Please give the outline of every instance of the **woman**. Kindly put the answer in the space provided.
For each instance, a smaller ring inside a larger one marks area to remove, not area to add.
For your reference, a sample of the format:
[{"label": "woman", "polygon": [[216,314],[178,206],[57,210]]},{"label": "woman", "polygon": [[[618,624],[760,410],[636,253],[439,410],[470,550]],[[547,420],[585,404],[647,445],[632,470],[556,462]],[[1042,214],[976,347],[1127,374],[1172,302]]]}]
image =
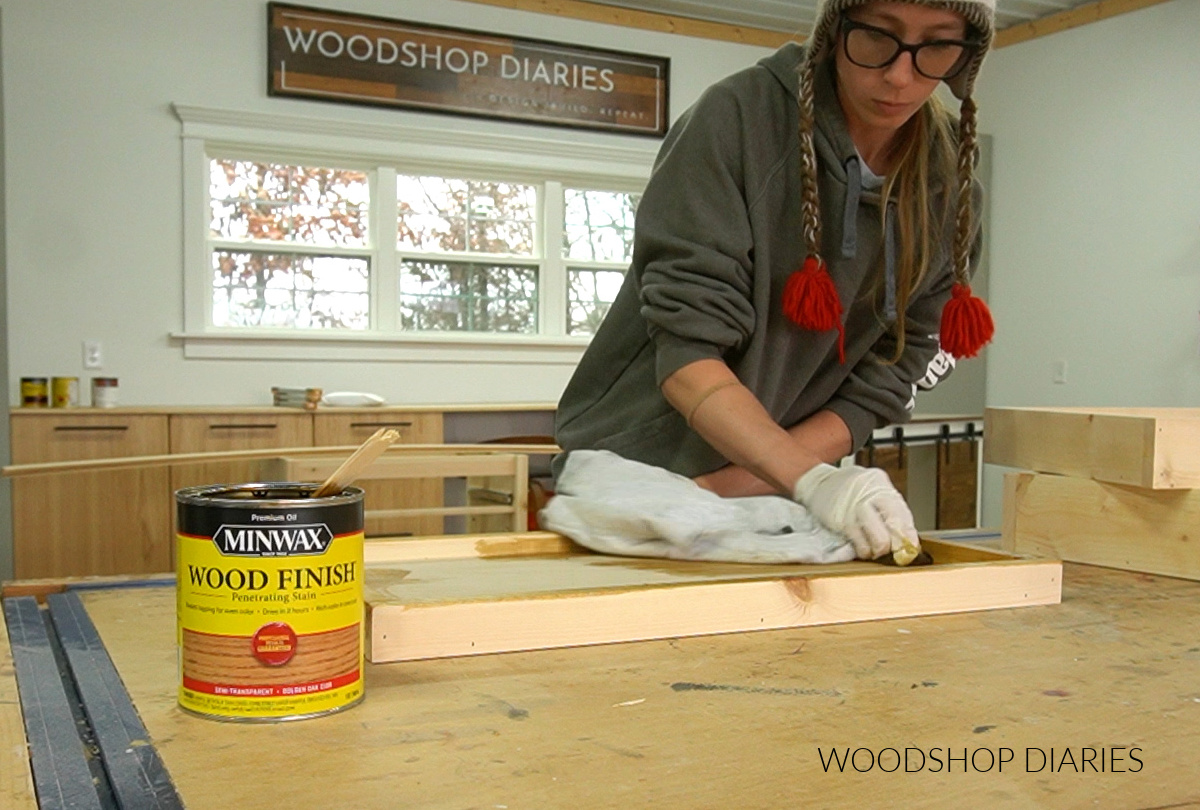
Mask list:
[{"label": "woman", "polygon": [[[618,296],[561,399],[555,430],[565,453],[556,460],[556,474],[574,449],[602,449],[680,474],[723,496],[782,493],[796,499],[826,526],[849,537],[861,559],[878,557],[916,541],[911,512],[881,471],[832,465],[864,444],[874,428],[909,419],[917,385],[931,386],[953,366],[953,356],[973,356],[991,336],[991,317],[967,287],[980,241],[971,213],[978,190],[971,175],[976,149],[973,84],[993,34],[994,0],[880,2],[825,0],[806,46],[789,44],[755,66],[713,85],[668,133],[639,208],[632,267]],[[963,103],[956,137],[952,120],[932,94],[942,80]]]}]

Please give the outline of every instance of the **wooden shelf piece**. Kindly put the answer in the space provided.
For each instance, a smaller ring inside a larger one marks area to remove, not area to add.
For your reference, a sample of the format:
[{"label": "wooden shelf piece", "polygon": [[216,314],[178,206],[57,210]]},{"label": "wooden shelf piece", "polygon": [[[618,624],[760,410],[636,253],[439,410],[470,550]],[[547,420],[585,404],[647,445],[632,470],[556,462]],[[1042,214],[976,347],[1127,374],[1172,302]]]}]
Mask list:
[{"label": "wooden shelf piece", "polygon": [[470,550],[462,541],[442,555],[425,540],[412,559],[401,559],[404,541],[397,541],[368,565],[365,592],[369,615],[368,658],[376,663],[760,630],[1057,603],[1061,600],[1061,563],[1054,560],[1033,560],[944,541],[924,540],[935,562],[924,568],[896,568],[863,561],[830,565],[747,565],[617,557],[589,553],[537,554],[554,544],[539,534],[527,554],[461,556]]},{"label": "wooden shelf piece", "polygon": [[1009,473],[1005,478],[1002,542],[1008,551],[1200,581],[1200,490],[1164,491],[1049,474]]},{"label": "wooden shelf piece", "polygon": [[1182,408],[988,408],[985,413],[984,461],[993,464],[1155,489],[1200,489],[1200,409]]}]

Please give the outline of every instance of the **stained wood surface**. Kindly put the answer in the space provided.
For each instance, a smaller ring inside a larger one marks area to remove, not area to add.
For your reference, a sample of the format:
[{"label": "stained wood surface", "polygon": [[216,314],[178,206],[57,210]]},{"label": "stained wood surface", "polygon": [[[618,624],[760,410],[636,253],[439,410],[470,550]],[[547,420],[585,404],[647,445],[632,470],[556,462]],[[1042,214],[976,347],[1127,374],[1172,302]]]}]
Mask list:
[{"label": "stained wood surface", "polygon": [[[366,667],[366,701],[344,713],[290,724],[254,725],[215,722],[187,715],[176,707],[175,595],[170,588],[91,592],[82,597],[188,810],[308,807],[316,795],[359,808],[674,808],[877,807],[1059,809],[1186,807],[1200,800],[1200,773],[1195,766],[1200,669],[1200,588],[1190,582],[1071,564],[1066,573],[1064,602],[1053,606]],[[1016,757],[998,773],[965,772],[957,760],[952,773],[825,772],[820,761],[831,747],[955,750],[1012,749]],[[1138,746],[1145,767],[1138,773],[1025,772],[1025,749],[1070,748],[1078,761],[1085,746]],[[299,751],[320,752],[317,766],[297,767]]]},{"label": "stained wood surface", "polygon": [[0,806],[8,810],[37,810],[23,717],[20,706],[8,633],[5,619],[0,614]]},{"label": "stained wood surface", "polygon": [[[934,560],[933,566],[904,569],[864,561],[826,565],[757,565],[617,557],[588,553],[556,555],[461,557],[436,553],[437,541],[426,542],[421,559],[373,558],[367,568],[364,597],[368,607],[367,656],[375,663],[767,629],[1053,603],[1061,597],[1061,565],[1055,561],[1029,561],[998,555],[980,557],[975,549],[933,540],[924,543]],[[454,552],[466,551],[465,543],[450,543]],[[396,543],[392,551],[403,554],[403,543]]]},{"label": "stained wood surface", "polygon": [[1186,578],[1200,581],[1200,490],[1162,491],[1049,474],[1009,473],[1005,478],[1003,539],[1005,547],[1015,552]]},{"label": "stained wood surface", "polygon": [[1157,489],[1200,488],[1200,408],[988,408],[985,413],[985,462],[1013,467]]}]

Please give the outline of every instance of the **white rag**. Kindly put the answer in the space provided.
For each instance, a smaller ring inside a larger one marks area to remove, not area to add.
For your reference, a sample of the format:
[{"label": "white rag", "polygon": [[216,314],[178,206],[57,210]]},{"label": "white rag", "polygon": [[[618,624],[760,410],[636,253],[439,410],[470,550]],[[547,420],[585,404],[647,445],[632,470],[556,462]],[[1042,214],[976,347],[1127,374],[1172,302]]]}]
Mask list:
[{"label": "white rag", "polygon": [[700,487],[693,480],[654,466],[624,459],[609,451],[571,451],[556,482],[556,493],[539,513],[540,526],[560,533],[596,552],[627,556],[751,563],[832,563],[854,560],[856,551],[846,538],[827,529],[800,504],[780,496],[724,498]]}]

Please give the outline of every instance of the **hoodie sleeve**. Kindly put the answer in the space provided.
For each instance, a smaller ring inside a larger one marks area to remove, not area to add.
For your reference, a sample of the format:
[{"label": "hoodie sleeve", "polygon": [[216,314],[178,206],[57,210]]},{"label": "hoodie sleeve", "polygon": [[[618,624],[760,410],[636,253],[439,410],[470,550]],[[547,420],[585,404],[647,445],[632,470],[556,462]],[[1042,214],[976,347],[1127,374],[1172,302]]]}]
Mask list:
[{"label": "hoodie sleeve", "polygon": [[742,121],[738,100],[730,89],[719,84],[706,91],[696,104],[680,118],[667,136],[639,206],[632,271],[639,285],[641,310],[656,351],[656,378],[660,386],[674,371],[696,360],[722,357],[741,346],[753,332],[756,318],[752,303],[752,233],[747,209],[742,162]]},{"label": "hoodie sleeve", "polygon": [[[955,364],[955,358],[941,350],[938,335],[942,310],[949,298],[955,280],[951,264],[947,262],[938,278],[923,295],[910,303],[906,313],[905,349],[898,361],[893,364],[886,362],[894,355],[895,339],[886,333],[856,366],[826,406],[845,422],[852,436],[852,453],[862,447],[875,429],[909,421],[915,406],[916,390],[931,389],[950,374]],[[969,264],[971,275],[977,269],[982,249],[982,232],[977,223]],[[982,189],[976,184],[975,192],[977,211]]]}]

